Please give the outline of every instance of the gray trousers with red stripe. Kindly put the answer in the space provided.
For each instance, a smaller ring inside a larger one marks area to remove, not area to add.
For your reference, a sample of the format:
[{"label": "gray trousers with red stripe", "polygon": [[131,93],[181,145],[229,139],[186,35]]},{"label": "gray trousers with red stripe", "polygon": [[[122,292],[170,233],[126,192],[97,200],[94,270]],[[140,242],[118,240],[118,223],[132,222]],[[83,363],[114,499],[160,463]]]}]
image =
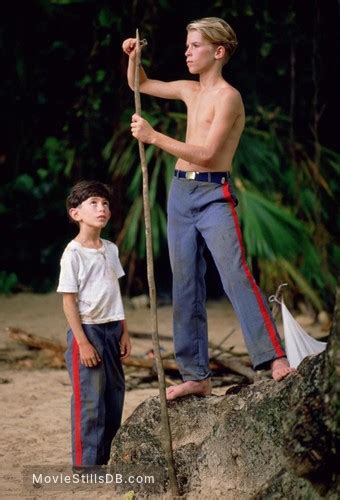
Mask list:
[{"label": "gray trousers with red stripe", "polygon": [[206,245],[210,251],[220,276],[224,290],[230,301],[240,322],[245,342],[254,367],[258,369],[274,359],[285,356],[281,341],[267,303],[247,266],[237,214],[235,208],[237,201],[233,193],[230,179],[224,184],[210,183],[174,177],[169,194],[168,207],[168,239],[170,259],[173,275],[173,325],[176,360],[183,380],[201,380],[210,376],[208,364],[208,343],[207,320],[205,305],[206,293],[204,275],[207,268],[202,254]]},{"label": "gray trousers with red stripe", "polygon": [[72,457],[74,466],[87,465],[99,465],[106,464],[110,457],[111,442],[120,426],[123,406],[125,385],[124,380],[124,375],[120,358],[120,348],[119,343],[122,332],[121,321],[116,321],[103,324],[82,324],[84,331],[89,341],[95,347],[102,361],[95,367],[87,368],[80,362],[78,345],[70,329],[67,333],[68,348],[65,354],[67,366],[72,384],[73,392],[71,400]]}]

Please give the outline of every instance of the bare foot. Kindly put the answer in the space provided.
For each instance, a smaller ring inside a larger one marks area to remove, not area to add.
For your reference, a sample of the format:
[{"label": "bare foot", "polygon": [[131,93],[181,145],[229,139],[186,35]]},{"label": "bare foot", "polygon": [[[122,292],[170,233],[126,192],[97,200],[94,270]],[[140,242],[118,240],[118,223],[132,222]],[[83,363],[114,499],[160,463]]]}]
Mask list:
[{"label": "bare foot", "polygon": [[199,381],[187,381],[179,385],[171,386],[166,390],[166,400],[173,400],[179,397],[183,397],[184,396],[193,394],[202,396],[206,396],[211,394],[211,382],[210,378]]},{"label": "bare foot", "polygon": [[291,367],[290,366],[287,359],[285,358],[280,358],[274,360],[271,365],[272,373],[272,378],[277,381],[279,381],[283,379],[289,375],[290,374],[296,372],[296,369]]}]

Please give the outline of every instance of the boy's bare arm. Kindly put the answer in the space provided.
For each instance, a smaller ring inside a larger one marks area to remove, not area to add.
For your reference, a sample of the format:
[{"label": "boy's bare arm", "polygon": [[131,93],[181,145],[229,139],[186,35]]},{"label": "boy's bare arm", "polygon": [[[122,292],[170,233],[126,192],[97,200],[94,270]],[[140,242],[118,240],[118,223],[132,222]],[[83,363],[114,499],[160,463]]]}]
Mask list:
[{"label": "boy's bare arm", "polygon": [[131,351],[131,344],[128,332],[127,324],[125,318],[123,321],[122,319],[122,324],[123,330],[120,342],[121,359],[125,359],[126,358],[130,355]]},{"label": "boy's bare arm", "polygon": [[[192,85],[192,82],[188,81],[181,81],[165,82],[148,78],[142,66],[140,69],[140,92],[157,97],[172,99],[183,99],[183,90],[188,86]],[[133,91],[134,89],[136,54],[136,39],[130,38],[123,42],[122,49],[129,57],[127,73],[128,84]]]},{"label": "boy's bare arm", "polygon": [[79,349],[81,363],[87,367],[94,367],[101,361],[100,357],[93,345],[88,340],[82,327],[76,300],[78,294],[74,293],[63,293],[63,310],[69,325],[76,339]]},{"label": "boy's bare arm", "polygon": [[186,161],[205,168],[209,168],[217,163],[222,148],[225,144],[237,118],[240,114],[242,103],[240,95],[236,92],[226,92],[218,101],[218,106],[216,106],[214,118],[204,143],[203,145],[188,144],[174,139],[156,131],[150,126],[148,122],[135,113],[132,118],[131,130],[133,136],[145,143],[153,144],[171,154]]}]

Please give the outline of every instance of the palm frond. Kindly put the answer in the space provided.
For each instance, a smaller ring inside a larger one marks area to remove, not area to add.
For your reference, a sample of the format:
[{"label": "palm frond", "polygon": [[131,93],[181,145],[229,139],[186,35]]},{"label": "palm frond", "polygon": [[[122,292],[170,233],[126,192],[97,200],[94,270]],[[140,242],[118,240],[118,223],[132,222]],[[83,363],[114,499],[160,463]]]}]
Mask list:
[{"label": "palm frond", "polygon": [[131,169],[135,167],[135,164],[138,158],[138,151],[137,147],[136,142],[131,140],[130,142],[124,142],[124,148],[117,149],[117,152],[113,154],[109,167],[109,172],[113,174],[113,178],[127,175]]},{"label": "palm frond", "polygon": [[321,299],[317,291],[313,289],[305,278],[299,270],[298,268],[288,261],[284,259],[280,259],[279,262],[283,268],[287,271],[297,286],[297,287],[301,293],[308,297],[311,302],[319,312],[323,308]]},{"label": "palm frond", "polygon": [[119,235],[117,240],[118,244],[121,244],[121,249],[122,253],[129,253],[137,246],[138,234],[141,222],[141,218],[143,205],[142,196],[138,196],[134,201],[130,208],[126,218],[122,229]]},{"label": "palm frond", "polygon": [[251,256],[273,260],[278,257],[293,258],[306,251],[314,252],[313,248],[308,239],[308,233],[304,224],[295,218],[288,210],[283,207],[279,207],[273,202],[257,192],[244,189],[239,193],[241,212],[241,218],[244,227],[243,233],[248,253]]},{"label": "palm frond", "polygon": [[161,156],[158,156],[155,163],[150,182],[149,193],[150,201],[150,205],[151,209],[154,206],[157,193],[157,189],[159,177],[159,173],[161,165],[162,160]]},{"label": "palm frond", "polygon": [[247,128],[241,138],[233,164],[235,174],[240,175],[244,178],[253,182],[264,191],[273,191],[275,188],[275,184],[280,174],[280,158],[274,142],[268,132],[261,131],[251,128]]}]

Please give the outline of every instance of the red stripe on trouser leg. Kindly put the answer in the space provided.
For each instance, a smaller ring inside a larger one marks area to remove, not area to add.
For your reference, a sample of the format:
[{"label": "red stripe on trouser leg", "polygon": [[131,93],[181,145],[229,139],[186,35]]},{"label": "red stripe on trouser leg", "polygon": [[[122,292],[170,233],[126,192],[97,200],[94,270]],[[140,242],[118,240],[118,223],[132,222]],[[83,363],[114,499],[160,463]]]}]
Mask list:
[{"label": "red stripe on trouser leg", "polygon": [[78,345],[74,337],[73,339],[72,346],[72,359],[73,381],[74,403],[74,429],[75,451],[75,465],[82,465],[82,451],[81,428],[81,404],[80,381],[79,351]]},{"label": "red stripe on trouser leg", "polygon": [[255,281],[250,271],[246,261],[241,232],[238,218],[228,184],[223,184],[223,193],[225,198],[230,204],[235,228],[240,247],[242,267],[254,293],[263,319],[272,344],[278,357],[286,356],[277,337],[275,329],[264,303],[263,298]]}]

